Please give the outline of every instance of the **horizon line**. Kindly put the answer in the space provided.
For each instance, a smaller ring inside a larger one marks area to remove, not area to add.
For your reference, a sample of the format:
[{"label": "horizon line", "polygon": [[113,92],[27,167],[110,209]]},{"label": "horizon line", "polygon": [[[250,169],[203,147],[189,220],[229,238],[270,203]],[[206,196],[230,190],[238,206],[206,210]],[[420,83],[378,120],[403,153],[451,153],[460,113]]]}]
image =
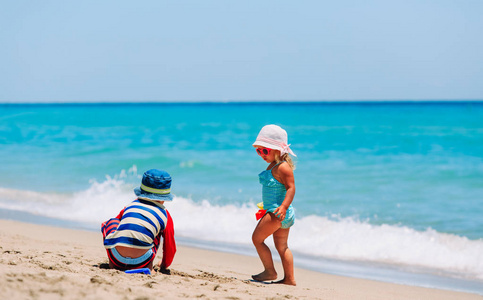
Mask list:
[{"label": "horizon line", "polygon": [[164,100],[150,101],[100,101],[96,102],[92,101],[75,101],[63,102],[59,101],[41,102],[28,101],[24,102],[0,102],[0,105],[116,105],[125,104],[129,105],[140,104],[140,105],[147,104],[229,104],[388,104],[419,103],[423,104],[432,103],[478,103],[483,102],[483,99],[451,99],[439,100],[435,99],[415,100],[404,100],[399,100],[193,100],[171,101]]}]

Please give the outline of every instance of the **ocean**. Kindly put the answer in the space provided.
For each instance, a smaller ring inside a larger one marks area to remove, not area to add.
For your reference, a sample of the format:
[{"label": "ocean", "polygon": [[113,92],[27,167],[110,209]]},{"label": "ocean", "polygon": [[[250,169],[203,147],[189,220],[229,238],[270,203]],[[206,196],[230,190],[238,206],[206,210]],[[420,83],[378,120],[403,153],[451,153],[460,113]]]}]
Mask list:
[{"label": "ocean", "polygon": [[134,198],[133,188],[139,185],[143,172],[152,168],[164,169],[172,175],[174,201],[165,205],[173,216],[178,243],[187,245],[257,256],[250,238],[256,223],[256,204],[262,200],[258,174],[268,166],[256,153],[252,145],[260,129],[266,124],[278,124],[287,131],[292,150],[297,154],[295,175],[296,191],[294,202],[296,221],[290,232],[289,245],[293,252],[296,266],[329,273],[416,285],[483,293],[483,102],[288,102],[248,103],[137,103],[115,104],[0,104],[0,218],[94,230],[99,230],[100,223],[115,215]]}]

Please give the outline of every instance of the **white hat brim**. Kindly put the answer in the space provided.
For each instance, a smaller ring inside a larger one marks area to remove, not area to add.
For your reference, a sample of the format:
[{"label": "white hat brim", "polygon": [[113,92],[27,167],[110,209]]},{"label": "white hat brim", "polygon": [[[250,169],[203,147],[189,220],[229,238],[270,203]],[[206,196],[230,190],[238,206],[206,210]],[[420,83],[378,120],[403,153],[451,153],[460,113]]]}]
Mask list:
[{"label": "white hat brim", "polygon": [[259,146],[272,149],[281,151],[282,150],[280,146],[274,145],[267,142],[257,140],[253,145],[254,147]]}]

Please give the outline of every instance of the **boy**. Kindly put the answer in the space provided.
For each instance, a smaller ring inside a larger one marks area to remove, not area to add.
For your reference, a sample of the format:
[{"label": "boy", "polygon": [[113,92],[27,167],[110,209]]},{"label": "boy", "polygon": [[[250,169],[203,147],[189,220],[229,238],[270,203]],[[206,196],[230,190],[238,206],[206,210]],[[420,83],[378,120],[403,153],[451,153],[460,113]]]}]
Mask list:
[{"label": "boy", "polygon": [[163,205],[165,201],[172,201],[173,197],[170,192],[171,182],[171,177],[166,171],[155,169],[150,169],[143,174],[141,186],[133,190],[138,198],[126,206],[117,216],[103,223],[101,229],[105,246],[109,260],[109,267],[121,270],[148,268],[152,271],[154,259],[157,253],[161,237],[163,237],[163,259],[158,265],[162,272],[166,271],[172,262],[176,251],[176,246],[174,236],[174,227],[172,219],[169,213]]}]

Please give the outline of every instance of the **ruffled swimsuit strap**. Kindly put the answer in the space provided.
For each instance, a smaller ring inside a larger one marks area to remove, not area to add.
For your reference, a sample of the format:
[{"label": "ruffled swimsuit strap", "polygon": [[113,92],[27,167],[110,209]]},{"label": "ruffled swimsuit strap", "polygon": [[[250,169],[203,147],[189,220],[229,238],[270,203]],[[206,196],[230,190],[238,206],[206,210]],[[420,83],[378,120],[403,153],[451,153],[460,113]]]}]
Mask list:
[{"label": "ruffled swimsuit strap", "polygon": [[271,170],[270,171],[274,169],[272,168],[274,168],[284,162],[282,161],[278,163],[273,166],[269,169],[267,170]]}]

